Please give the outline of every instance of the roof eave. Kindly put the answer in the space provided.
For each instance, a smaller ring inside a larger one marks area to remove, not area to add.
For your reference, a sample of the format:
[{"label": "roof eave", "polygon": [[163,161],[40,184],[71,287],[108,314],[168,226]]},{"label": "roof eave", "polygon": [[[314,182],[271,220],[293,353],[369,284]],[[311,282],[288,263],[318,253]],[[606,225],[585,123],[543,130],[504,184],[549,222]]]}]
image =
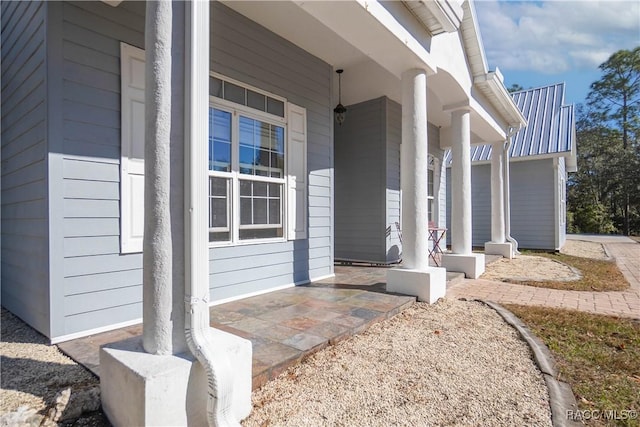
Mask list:
[{"label": "roof eave", "polygon": [[511,127],[513,132],[520,130],[527,125],[527,120],[517,106],[504,85],[500,71],[497,69],[495,71],[480,75],[474,77],[474,85],[488,98],[493,101],[495,106]]},{"label": "roof eave", "polygon": [[463,16],[462,0],[437,0],[427,1],[403,0],[404,4],[412,13],[429,31],[433,36],[447,32],[449,33],[457,31],[461,24]]}]

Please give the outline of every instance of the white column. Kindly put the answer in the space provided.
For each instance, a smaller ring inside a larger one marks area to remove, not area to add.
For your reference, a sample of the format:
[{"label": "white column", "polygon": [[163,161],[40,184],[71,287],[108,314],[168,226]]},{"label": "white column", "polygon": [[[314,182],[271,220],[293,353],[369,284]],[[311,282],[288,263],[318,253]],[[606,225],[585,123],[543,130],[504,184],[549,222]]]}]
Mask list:
[{"label": "white column", "polygon": [[451,229],[452,253],[466,255],[472,253],[472,212],[470,138],[470,113],[467,109],[452,111],[452,128],[451,132],[452,142],[452,166],[451,170],[452,180]]},{"label": "white column", "polygon": [[503,143],[492,143],[491,164],[491,241],[494,243],[501,243],[505,242],[504,202],[504,188],[503,165]]},{"label": "white column", "polygon": [[[145,223],[143,247],[143,347],[148,353],[163,355],[185,350],[183,303],[173,296],[173,260],[170,188],[171,184],[171,155],[170,144],[171,140],[172,72],[172,3],[168,1],[149,1],[146,6],[145,39],[146,48],[145,101],[146,124],[145,129],[145,198],[144,207]],[[174,348],[175,342],[178,348]]]},{"label": "white column", "polygon": [[428,174],[428,150],[427,127],[427,98],[426,73],[422,70],[411,70],[404,73],[402,77],[402,132],[401,157],[402,219],[401,223],[403,234],[403,262],[406,268],[423,270],[428,267],[428,202],[427,198],[428,186],[427,178]]},{"label": "white column", "polygon": [[451,207],[451,243],[452,253],[442,255],[442,264],[448,271],[463,272],[467,278],[478,278],[484,271],[485,265],[484,254],[472,253],[472,206],[470,142],[471,133],[470,124],[470,112],[467,107],[452,111],[451,130],[451,150],[452,154],[451,187],[452,202]]},{"label": "white column", "polygon": [[429,266],[428,258],[428,168],[427,109],[427,76],[425,70],[415,69],[402,73],[402,128],[401,161],[402,219],[403,244],[402,248],[403,266],[387,271],[387,291],[417,296],[418,300],[433,303],[446,294],[446,270]]},{"label": "white column", "polygon": [[513,258],[513,245],[507,241],[507,229],[505,213],[505,200],[504,147],[505,143],[497,142],[491,146],[491,241],[484,244],[484,252],[488,255],[498,255],[509,259]]},{"label": "white column", "polygon": [[[143,309],[143,337],[128,339],[101,347],[100,355],[102,407],[113,425],[236,425],[251,412],[251,341],[209,327],[208,285],[207,212],[206,140],[208,132],[209,24],[209,3],[204,1],[182,2],[162,0],[147,2],[146,37],[146,92],[145,211]],[[186,346],[186,335],[194,355]]]}]

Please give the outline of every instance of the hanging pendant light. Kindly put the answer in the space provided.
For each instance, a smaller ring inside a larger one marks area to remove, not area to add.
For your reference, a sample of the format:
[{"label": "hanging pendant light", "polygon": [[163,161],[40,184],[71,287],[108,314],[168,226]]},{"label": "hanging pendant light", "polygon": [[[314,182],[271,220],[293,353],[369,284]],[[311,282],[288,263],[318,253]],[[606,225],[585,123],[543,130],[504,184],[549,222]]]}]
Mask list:
[{"label": "hanging pendant light", "polygon": [[341,75],[344,71],[343,69],[339,69],[335,71],[338,75],[339,81],[339,103],[334,109],[335,119],[340,126],[345,121],[347,109],[341,104]]}]

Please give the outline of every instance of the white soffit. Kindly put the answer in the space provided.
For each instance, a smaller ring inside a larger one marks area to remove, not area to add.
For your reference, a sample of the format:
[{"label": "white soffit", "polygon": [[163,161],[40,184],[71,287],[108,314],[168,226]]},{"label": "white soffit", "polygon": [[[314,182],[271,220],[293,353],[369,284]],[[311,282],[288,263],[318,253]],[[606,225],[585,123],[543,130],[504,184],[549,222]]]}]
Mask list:
[{"label": "white soffit", "polygon": [[453,32],[457,31],[462,21],[463,13],[462,2],[457,0],[404,0],[403,2],[406,6],[428,29],[433,36],[446,32]]}]

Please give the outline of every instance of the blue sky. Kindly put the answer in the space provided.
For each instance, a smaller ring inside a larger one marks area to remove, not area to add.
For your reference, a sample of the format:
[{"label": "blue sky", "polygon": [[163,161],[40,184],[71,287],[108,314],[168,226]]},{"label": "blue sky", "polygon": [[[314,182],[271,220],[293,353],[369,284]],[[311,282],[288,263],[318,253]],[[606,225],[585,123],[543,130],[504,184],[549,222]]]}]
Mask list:
[{"label": "blue sky", "polygon": [[572,0],[522,1],[476,0],[475,5],[489,68],[494,70],[497,65],[504,76],[506,86],[517,83],[526,88],[562,82],[566,83],[565,103],[583,103],[586,97],[591,83],[599,79],[601,75],[598,65],[607,60],[610,55],[620,49],[629,49],[640,46],[640,2],[636,0],[622,1]]}]

